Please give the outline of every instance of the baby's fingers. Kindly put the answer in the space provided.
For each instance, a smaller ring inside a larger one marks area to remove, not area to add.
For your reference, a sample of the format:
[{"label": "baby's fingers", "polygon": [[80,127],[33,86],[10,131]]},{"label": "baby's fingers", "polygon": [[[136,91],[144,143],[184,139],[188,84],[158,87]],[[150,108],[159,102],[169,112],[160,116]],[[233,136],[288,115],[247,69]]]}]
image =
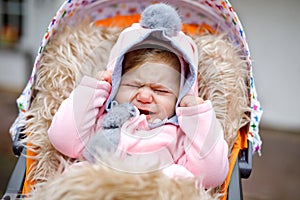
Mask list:
[{"label": "baby's fingers", "polygon": [[107,71],[103,71],[99,72],[97,76],[98,80],[105,81],[111,84],[112,82],[112,71],[108,70]]},{"label": "baby's fingers", "polygon": [[192,95],[188,95],[184,97],[183,98],[181,102],[180,101],[180,106],[183,107],[189,107],[198,105],[203,103],[205,101],[202,98],[193,96]]}]

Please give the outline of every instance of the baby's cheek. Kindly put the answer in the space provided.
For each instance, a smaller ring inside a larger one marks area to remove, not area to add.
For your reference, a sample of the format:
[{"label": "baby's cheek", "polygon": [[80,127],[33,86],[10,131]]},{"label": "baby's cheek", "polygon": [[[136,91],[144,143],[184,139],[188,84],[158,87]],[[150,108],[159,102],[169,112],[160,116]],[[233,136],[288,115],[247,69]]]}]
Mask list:
[{"label": "baby's cheek", "polygon": [[165,106],[164,106],[166,110],[167,116],[169,118],[173,116],[174,115],[175,115],[176,104],[177,98],[175,98],[169,97],[168,101],[165,102]]},{"label": "baby's cheek", "polygon": [[120,87],[119,91],[118,91],[116,96],[115,99],[118,103],[132,102],[131,101],[132,97],[133,99],[134,93],[135,93],[133,89],[126,88],[126,91],[124,88]]}]

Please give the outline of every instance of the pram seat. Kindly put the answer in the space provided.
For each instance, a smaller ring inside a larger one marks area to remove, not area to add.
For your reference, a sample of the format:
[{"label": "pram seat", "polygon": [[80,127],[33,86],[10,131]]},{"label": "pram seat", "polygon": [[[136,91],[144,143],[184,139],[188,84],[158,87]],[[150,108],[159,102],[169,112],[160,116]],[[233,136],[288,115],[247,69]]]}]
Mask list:
[{"label": "pram seat", "polygon": [[[22,110],[20,116],[16,121],[15,126],[19,128],[25,126],[26,134],[30,136],[34,134],[32,125],[35,114],[31,115],[34,110],[32,107],[34,99],[42,98],[37,93],[49,92],[48,86],[42,86],[41,82],[46,80],[47,76],[45,74],[47,70],[43,71],[42,68],[51,68],[51,61],[62,58],[55,54],[56,49],[51,49],[54,45],[59,45],[58,35],[65,32],[71,33],[75,30],[79,30],[86,27],[76,24],[78,22],[84,26],[84,20],[92,20],[97,27],[104,26],[109,27],[113,26],[120,27],[124,27],[139,19],[139,14],[145,7],[154,2],[149,0],[138,3],[130,0],[118,1],[112,1],[82,1],[68,1],[61,7],[52,21],[44,38],[37,57],[30,82],[24,90],[25,95],[20,97],[18,101],[19,105],[22,105]],[[241,153],[239,159],[239,163],[244,162],[250,164],[245,167],[240,164],[242,170],[251,171],[251,149],[253,145],[258,152],[261,144],[258,133],[258,130],[254,130],[252,124],[258,125],[261,112],[254,85],[251,68],[252,66],[248,47],[242,27],[237,17],[228,1],[168,1],[168,3],[178,8],[183,18],[184,25],[183,30],[190,33],[192,35],[196,34],[201,35],[205,33],[218,34],[226,33],[227,39],[237,46],[238,51],[240,55],[248,65],[249,75],[249,80],[247,80],[250,86],[249,97],[252,109],[247,111],[252,119],[250,123],[243,124],[241,129],[232,135],[229,141],[231,148],[235,145],[236,151],[232,151],[232,163],[237,159],[241,149],[245,149],[250,150],[247,154]],[[52,92],[52,98],[56,101],[56,105],[50,108],[50,113],[45,113],[44,118],[40,118],[44,124],[48,124],[58,105],[69,93],[83,74],[92,74],[95,70],[106,66],[96,66],[97,60],[93,60],[95,53],[106,52],[111,48],[106,41],[113,40],[117,37],[118,29],[108,39],[102,32],[98,32],[94,30],[88,35],[91,41],[96,39],[94,33],[100,33],[102,45],[89,43],[88,47],[83,45],[83,47],[73,46],[72,52],[79,52],[77,48],[98,50],[92,53],[88,51],[77,56],[76,61],[72,60],[70,62],[69,57],[62,57],[68,61],[58,60],[61,65],[66,64],[75,68],[67,68],[62,69],[56,68],[56,72],[52,78],[64,80],[60,84],[67,85],[63,92],[59,91],[62,85],[50,85],[56,92]],[[46,140],[37,145],[27,138],[27,140],[34,148],[27,147],[27,170],[26,178],[31,176],[35,168],[41,169],[46,163],[38,164],[28,156],[31,150],[31,156],[36,156],[38,152],[48,153],[48,158],[55,154],[51,154],[47,151],[52,148]],[[57,167],[57,163],[72,164],[72,160],[61,155],[52,165],[48,166],[47,176],[52,176]],[[224,185],[225,191],[228,187],[231,177],[229,174],[227,182]],[[31,185],[43,180],[37,179],[33,182],[27,180],[27,184]],[[64,39],[72,44],[72,39],[69,34]],[[17,133],[13,126],[11,131],[14,137]],[[90,67],[81,69],[82,62]],[[91,13],[91,18],[85,19],[86,13]],[[27,122],[22,124],[21,118],[23,120],[25,115],[27,118]],[[78,41],[82,41],[80,33],[76,36]],[[44,127],[41,131],[43,135],[48,127]],[[42,157],[34,157],[39,161]],[[72,30],[68,27],[78,27]],[[233,163],[231,168],[232,173],[234,165]],[[69,75],[59,76],[64,73]],[[32,128],[27,128],[29,123]],[[229,194],[228,198],[234,198]],[[52,102],[46,102],[51,105]],[[87,59],[82,61],[81,58]],[[31,120],[28,116],[32,116]],[[99,41],[99,36],[96,40]],[[69,83],[64,84],[64,81]],[[99,59],[106,59],[102,57]],[[246,174],[245,177],[250,176]]]}]

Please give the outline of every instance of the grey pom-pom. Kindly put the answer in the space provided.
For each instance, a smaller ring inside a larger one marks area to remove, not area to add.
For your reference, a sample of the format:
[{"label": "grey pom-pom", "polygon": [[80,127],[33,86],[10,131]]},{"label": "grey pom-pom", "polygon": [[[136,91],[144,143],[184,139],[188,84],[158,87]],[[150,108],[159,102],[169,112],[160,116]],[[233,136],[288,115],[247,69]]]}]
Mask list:
[{"label": "grey pom-pom", "polygon": [[172,7],[168,5],[163,3],[158,3],[160,4],[155,4],[148,7],[142,12],[141,16],[140,25],[145,28],[155,29],[160,28],[160,29],[164,29],[166,34],[169,36],[176,36],[177,34],[181,29],[181,20],[176,10]]}]

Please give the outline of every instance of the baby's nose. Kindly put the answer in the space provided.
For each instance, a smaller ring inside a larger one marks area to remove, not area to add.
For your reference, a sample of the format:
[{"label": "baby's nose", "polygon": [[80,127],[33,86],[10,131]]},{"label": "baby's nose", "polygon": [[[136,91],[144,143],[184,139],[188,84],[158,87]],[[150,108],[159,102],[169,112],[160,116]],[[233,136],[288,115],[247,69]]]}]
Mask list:
[{"label": "baby's nose", "polygon": [[146,86],[139,88],[137,96],[137,100],[144,103],[151,103],[153,100],[153,91],[151,90],[152,89]]}]

